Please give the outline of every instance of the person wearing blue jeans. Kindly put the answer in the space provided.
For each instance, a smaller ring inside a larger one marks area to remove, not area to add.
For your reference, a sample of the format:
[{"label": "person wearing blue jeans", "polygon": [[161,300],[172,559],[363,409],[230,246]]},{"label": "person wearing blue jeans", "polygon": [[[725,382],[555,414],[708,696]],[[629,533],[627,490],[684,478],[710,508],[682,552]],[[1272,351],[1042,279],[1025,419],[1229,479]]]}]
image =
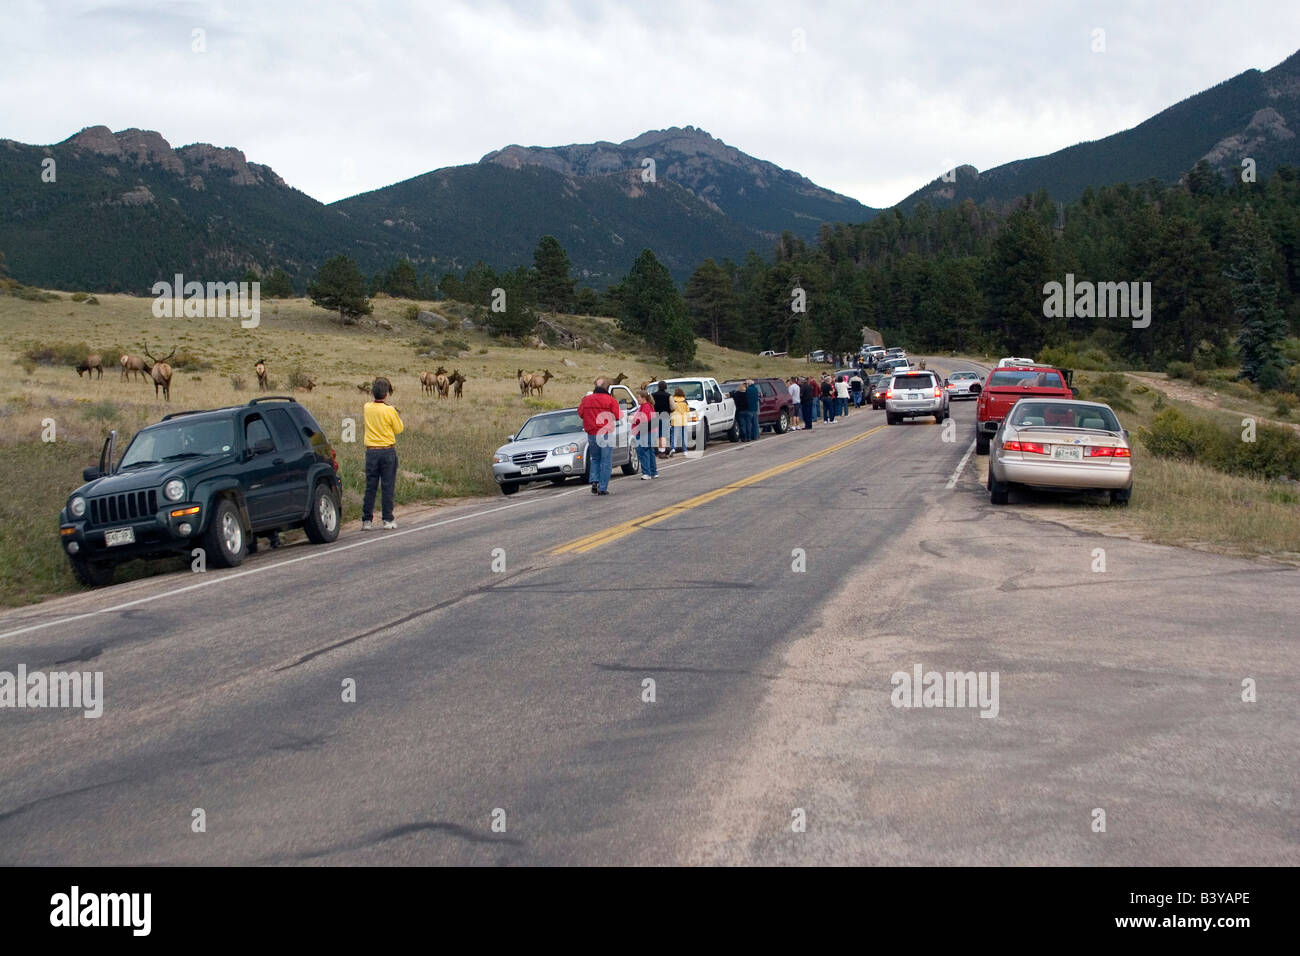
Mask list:
[{"label": "person wearing blue jeans", "polygon": [[638,395],[641,404],[633,419],[632,432],[640,467],[642,481],[658,478],[657,465],[657,455],[654,436],[655,413],[654,406],[648,394],[642,390]]},{"label": "person wearing blue jeans", "polygon": [[747,379],[745,388],[747,399],[747,429],[750,441],[758,440],[760,434],[759,417],[761,398],[759,389],[752,379]]},{"label": "person wearing blue jeans", "polygon": [[607,380],[602,377],[596,379],[593,390],[578,404],[578,412],[582,419],[584,430],[587,435],[588,479],[593,494],[607,495],[612,469],[612,457],[615,423],[622,419],[622,408],[619,402],[610,395]]}]

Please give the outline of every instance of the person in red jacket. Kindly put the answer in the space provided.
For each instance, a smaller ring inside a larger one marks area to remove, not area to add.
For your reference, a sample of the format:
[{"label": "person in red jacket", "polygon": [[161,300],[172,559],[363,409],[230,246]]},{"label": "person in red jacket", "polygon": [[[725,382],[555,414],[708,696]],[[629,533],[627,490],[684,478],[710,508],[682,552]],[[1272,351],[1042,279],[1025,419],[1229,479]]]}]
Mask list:
[{"label": "person in red jacket", "polygon": [[577,408],[587,435],[588,475],[593,494],[607,495],[612,468],[612,454],[615,438],[615,425],[622,417],[622,409],[618,401],[609,393],[607,380],[602,377],[595,380],[593,391],[582,399]]}]

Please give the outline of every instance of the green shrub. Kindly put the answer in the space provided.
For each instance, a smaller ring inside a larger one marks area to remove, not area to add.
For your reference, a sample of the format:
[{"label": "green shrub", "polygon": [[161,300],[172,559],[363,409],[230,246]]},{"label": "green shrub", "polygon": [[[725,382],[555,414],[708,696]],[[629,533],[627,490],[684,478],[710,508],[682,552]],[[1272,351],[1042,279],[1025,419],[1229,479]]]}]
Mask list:
[{"label": "green shrub", "polygon": [[1138,429],[1139,440],[1154,456],[1197,462],[1223,470],[1231,455],[1228,434],[1210,421],[1190,418],[1176,408],[1166,408],[1154,417],[1150,426]]},{"label": "green shrub", "polygon": [[85,305],[99,305],[99,300],[93,295],[86,298],[84,302]]},{"label": "green shrub", "polygon": [[415,321],[420,310],[418,306],[414,304],[409,304],[403,308],[402,314],[404,318],[410,321]]},{"label": "green shrub", "polygon": [[1193,366],[1187,362],[1177,361],[1171,361],[1165,366],[1165,371],[1169,379],[1185,379],[1189,377],[1193,371]]},{"label": "green shrub", "polygon": [[74,302],[78,302],[78,303],[86,301],[89,297],[88,293],[79,291],[73,293],[70,298]]},{"label": "green shrub", "polygon": [[1075,369],[1079,367],[1079,356],[1074,352],[1066,348],[1045,347],[1037,353],[1036,361],[1041,364],[1059,368]]},{"label": "green shrub", "polygon": [[1224,472],[1271,480],[1281,477],[1300,477],[1300,440],[1291,429],[1269,425],[1255,425],[1252,437],[1249,422],[1240,429],[1222,427],[1208,419],[1190,416],[1173,408],[1166,408],[1154,418],[1149,428],[1139,429],[1139,440],[1153,455],[1200,463]]},{"label": "green shrub", "polygon": [[1086,400],[1103,402],[1109,405],[1116,411],[1135,412],[1135,408],[1126,396],[1128,389],[1127,379],[1121,374],[1109,372],[1099,376],[1080,388],[1081,397]]},{"label": "green shrub", "polygon": [[300,367],[296,367],[290,371],[288,379],[288,387],[291,389],[295,388],[306,387],[310,381],[310,376],[305,373]]}]

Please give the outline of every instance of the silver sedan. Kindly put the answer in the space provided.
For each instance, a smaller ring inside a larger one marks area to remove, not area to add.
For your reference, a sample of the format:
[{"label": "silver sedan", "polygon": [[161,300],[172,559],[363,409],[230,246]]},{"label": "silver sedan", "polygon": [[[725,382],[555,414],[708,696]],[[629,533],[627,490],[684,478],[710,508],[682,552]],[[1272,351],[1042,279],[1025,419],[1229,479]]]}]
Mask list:
[{"label": "silver sedan", "polygon": [[978,372],[967,370],[952,372],[944,382],[951,399],[965,398],[976,399],[982,389],[982,377]]},{"label": "silver sedan", "polygon": [[1021,399],[1013,406],[991,441],[988,487],[992,504],[1007,504],[1010,488],[1016,485],[1045,490],[1073,492],[1094,491],[1108,492],[1112,504],[1126,504],[1130,497],[1133,477],[1129,436],[1108,404],[1062,399]]},{"label": "silver sedan", "polygon": [[[504,495],[513,494],[525,483],[546,480],[559,485],[571,477],[586,477],[589,458],[587,453],[588,437],[576,407],[534,415],[494,453],[492,464],[493,477]],[[638,473],[639,461],[630,440],[629,421],[625,415],[614,427],[613,465],[622,467],[624,474],[630,475]]]}]

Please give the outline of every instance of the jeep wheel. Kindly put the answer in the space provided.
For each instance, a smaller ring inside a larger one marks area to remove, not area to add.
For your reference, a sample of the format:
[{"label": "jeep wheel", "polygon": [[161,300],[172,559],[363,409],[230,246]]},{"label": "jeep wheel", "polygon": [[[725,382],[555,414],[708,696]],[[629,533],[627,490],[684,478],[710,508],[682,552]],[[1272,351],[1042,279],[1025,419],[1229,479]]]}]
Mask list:
[{"label": "jeep wheel", "polygon": [[203,545],[208,561],[217,567],[236,567],[242,562],[245,552],[245,534],[238,508],[229,498],[220,500],[215,509],[203,538]]},{"label": "jeep wheel", "polygon": [[790,424],[790,413],[788,409],[782,409],[779,414],[777,420],[771,430],[776,434],[784,434],[789,430]]},{"label": "jeep wheel", "polygon": [[310,541],[316,544],[330,543],[336,540],[339,533],[340,520],[338,500],[324,481],[317,483],[313,492],[311,508],[304,524],[304,529]]},{"label": "jeep wheel", "polygon": [[977,432],[976,437],[976,455],[989,455],[989,450],[990,440],[988,435],[981,432]]},{"label": "jeep wheel", "polygon": [[103,587],[111,583],[115,568],[114,563],[101,561],[91,561],[81,558],[69,557],[72,572],[79,583],[86,587]]}]

